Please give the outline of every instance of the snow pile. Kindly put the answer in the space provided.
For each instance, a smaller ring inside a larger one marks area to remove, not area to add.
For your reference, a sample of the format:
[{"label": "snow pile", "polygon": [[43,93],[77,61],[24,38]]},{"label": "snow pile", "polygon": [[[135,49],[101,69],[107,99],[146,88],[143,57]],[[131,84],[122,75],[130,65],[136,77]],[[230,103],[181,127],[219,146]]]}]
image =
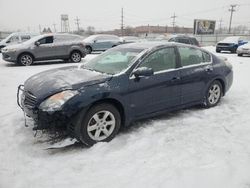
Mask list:
[{"label": "snow pile", "polygon": [[[55,187],[66,188],[70,187],[79,188],[115,187],[120,188],[137,188],[141,187],[146,188],[164,188],[168,187],[175,188],[192,188],[196,187],[209,188],[246,188],[250,187],[250,110],[250,85],[248,81],[250,77],[250,57],[238,57],[234,54],[223,53],[218,55],[227,57],[234,67],[234,82],[231,89],[218,106],[210,109],[194,108],[180,111],[137,123],[132,128],[121,132],[111,143],[99,143],[89,149],[78,147],[54,150],[44,149],[50,146],[42,137],[34,137],[31,128],[25,128],[22,111],[16,106],[16,92],[17,86],[33,74],[53,68],[64,66],[69,66],[73,64],[62,64],[36,65],[28,67],[20,67],[14,66],[0,59],[0,123],[0,188],[39,188],[43,187],[50,188]],[[206,49],[215,52],[214,47],[207,47]],[[91,59],[91,54],[86,57]]]}]

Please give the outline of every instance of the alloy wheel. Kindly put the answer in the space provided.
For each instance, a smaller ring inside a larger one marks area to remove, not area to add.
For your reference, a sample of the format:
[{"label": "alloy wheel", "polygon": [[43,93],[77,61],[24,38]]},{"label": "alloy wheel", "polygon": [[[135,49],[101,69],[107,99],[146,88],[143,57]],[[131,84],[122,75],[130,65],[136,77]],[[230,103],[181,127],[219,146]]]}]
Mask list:
[{"label": "alloy wheel", "polygon": [[74,52],[71,57],[72,61],[76,63],[76,62],[80,62],[81,60],[81,56],[78,52]]},{"label": "alloy wheel", "polygon": [[87,126],[87,131],[88,135],[92,140],[97,141],[102,141],[108,138],[113,132],[115,128],[116,124],[116,122],[114,114],[109,111],[105,110],[104,111],[100,111],[94,114],[90,119]]},{"label": "alloy wheel", "polygon": [[33,58],[29,55],[23,55],[21,58],[21,64],[27,66],[31,65],[33,62]]},{"label": "alloy wheel", "polygon": [[221,89],[219,85],[218,84],[214,84],[210,87],[208,95],[208,101],[211,105],[215,105],[219,100],[221,96]]}]

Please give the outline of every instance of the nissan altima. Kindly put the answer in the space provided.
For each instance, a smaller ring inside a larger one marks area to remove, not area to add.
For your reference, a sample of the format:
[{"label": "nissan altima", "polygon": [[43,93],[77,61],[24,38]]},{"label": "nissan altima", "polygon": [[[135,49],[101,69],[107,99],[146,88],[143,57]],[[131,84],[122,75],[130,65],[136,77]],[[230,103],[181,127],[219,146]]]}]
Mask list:
[{"label": "nissan altima", "polygon": [[133,43],[118,46],[107,51],[84,64],[77,66],[66,67],[50,70],[34,75],[18,88],[18,103],[28,117],[34,119],[34,130],[39,130],[55,128],[63,128],[67,130],[68,134],[85,144],[90,146],[98,142],[106,142],[112,140],[118,132],[121,127],[126,127],[136,120],[148,118],[171,111],[185,108],[200,104],[208,108],[217,105],[232,85],[233,77],[233,73],[231,64],[207,51],[198,47],[175,43],[151,42]]}]

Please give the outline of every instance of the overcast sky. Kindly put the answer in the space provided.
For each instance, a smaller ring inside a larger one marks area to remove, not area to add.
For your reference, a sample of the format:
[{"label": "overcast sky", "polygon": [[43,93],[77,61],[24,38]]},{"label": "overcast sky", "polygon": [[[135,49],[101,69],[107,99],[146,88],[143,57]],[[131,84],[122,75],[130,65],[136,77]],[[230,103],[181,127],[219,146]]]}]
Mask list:
[{"label": "overcast sky", "polygon": [[[51,27],[52,30],[54,22],[56,25],[57,31],[60,31],[60,14],[68,14],[70,21],[70,30],[76,30],[75,18],[78,16],[80,20],[80,27],[85,28],[88,26],[94,26],[98,30],[105,30],[119,28],[121,21],[121,7],[124,7],[124,22],[125,26],[149,25],[166,25],[170,26],[172,21],[171,17],[174,13],[177,15],[176,22],[177,26],[193,26],[193,18],[203,19],[222,20],[222,26],[228,27],[230,14],[228,10],[230,4],[238,4],[233,17],[233,25],[245,25],[250,28],[250,0],[171,0],[173,1],[165,0],[115,0],[0,0],[0,30],[15,30],[20,29],[24,31],[28,30],[37,32],[39,29],[39,23],[43,29],[43,27]],[[217,27],[219,24],[217,21]]]}]

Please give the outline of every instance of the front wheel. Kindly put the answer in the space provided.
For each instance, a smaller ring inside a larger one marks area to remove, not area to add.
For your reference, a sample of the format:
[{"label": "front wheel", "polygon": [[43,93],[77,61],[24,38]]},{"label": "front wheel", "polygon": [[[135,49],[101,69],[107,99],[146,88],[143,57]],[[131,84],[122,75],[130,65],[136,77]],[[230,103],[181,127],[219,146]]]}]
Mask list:
[{"label": "front wheel", "polygon": [[209,87],[206,93],[206,97],[205,106],[209,108],[210,107],[216,106],[219,103],[222,96],[223,91],[222,90],[222,86],[220,82],[216,80],[216,81],[213,82]]},{"label": "front wheel", "polygon": [[103,104],[96,105],[91,108],[84,116],[80,124],[77,125],[76,132],[78,139],[83,143],[89,146],[91,146],[98,142],[107,142],[112,140],[118,132],[120,128],[121,124],[121,119],[119,111],[112,105],[107,103],[103,103]]},{"label": "front wheel", "polygon": [[20,65],[27,66],[31,66],[29,65],[33,64],[34,59],[33,58],[30,54],[22,54],[18,59],[18,64]]},{"label": "front wheel", "polygon": [[82,56],[80,52],[79,51],[75,51],[71,53],[70,59],[73,63],[77,63],[81,61]]},{"label": "front wheel", "polygon": [[92,48],[90,46],[86,46],[86,52],[87,54],[91,54],[92,52]]}]

